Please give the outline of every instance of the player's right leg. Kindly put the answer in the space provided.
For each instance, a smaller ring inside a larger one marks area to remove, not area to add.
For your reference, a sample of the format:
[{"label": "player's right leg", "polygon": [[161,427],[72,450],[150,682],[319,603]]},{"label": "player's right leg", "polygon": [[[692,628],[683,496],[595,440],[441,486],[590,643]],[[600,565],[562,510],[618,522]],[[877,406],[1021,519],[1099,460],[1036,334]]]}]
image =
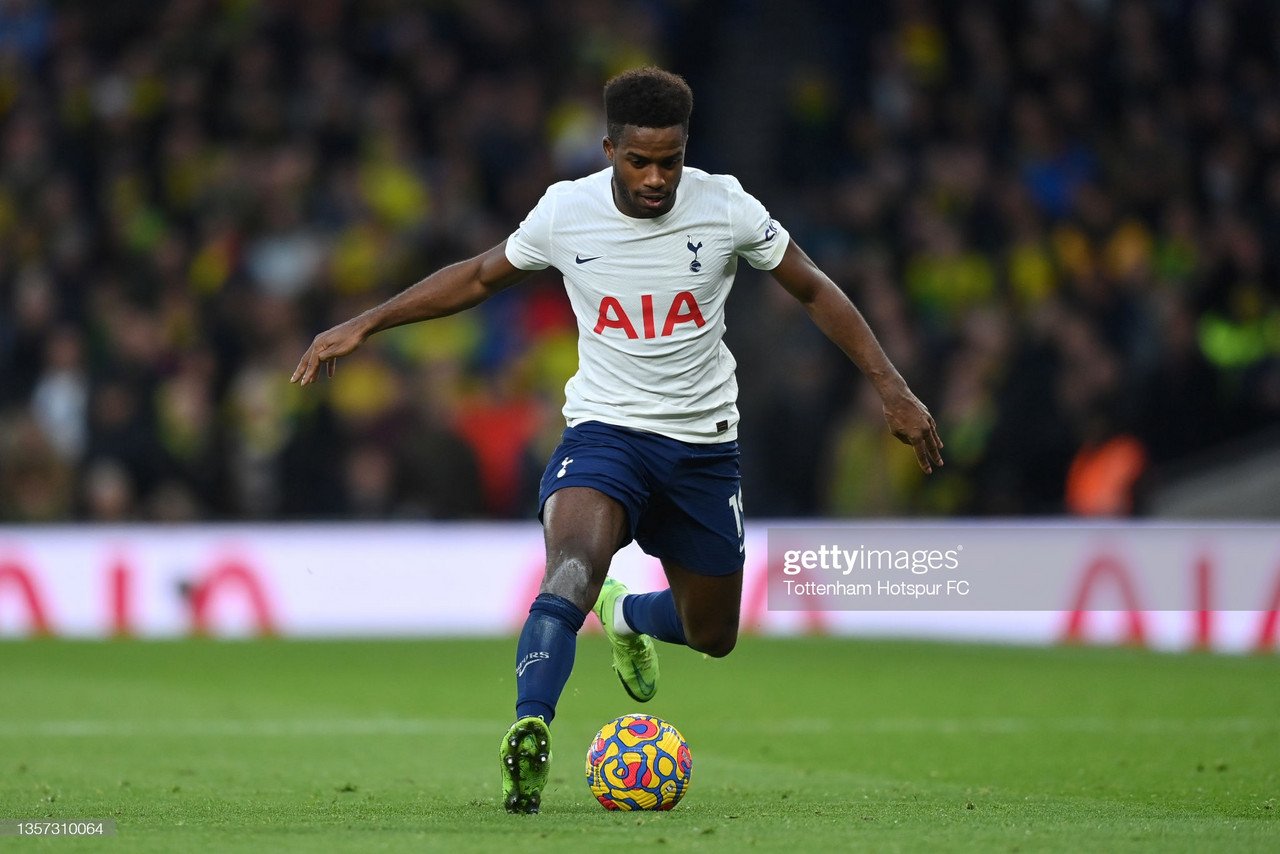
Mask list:
[{"label": "player's right leg", "polygon": [[502,770],[502,784],[504,807],[508,813],[536,813],[540,811],[542,792],[549,776],[551,741],[549,727],[541,717],[527,716],[517,720],[503,737],[499,753]]},{"label": "player's right leg", "polygon": [[[650,499],[653,461],[644,448],[652,435],[595,422],[587,422],[568,429],[542,481],[543,520],[546,527],[548,555],[556,554],[559,542],[593,523],[590,516],[576,508],[581,494],[609,502],[608,507],[622,511],[615,550],[632,540],[635,524]],[[620,611],[613,606],[627,590],[620,583],[603,577],[592,602],[613,648],[613,665],[627,693],[641,703],[655,694],[658,673],[657,656],[651,638],[626,631],[616,617]],[[587,513],[599,512],[588,507]]]},{"label": "player's right leg", "polygon": [[549,776],[550,727],[558,701],[572,670],[578,633],[608,571],[612,556],[627,535],[626,513],[618,502],[594,489],[571,487],[553,492],[542,507],[547,557],[546,575],[521,633],[516,652],[517,720],[499,745],[504,805],[508,812],[531,813],[540,811],[542,792]]}]

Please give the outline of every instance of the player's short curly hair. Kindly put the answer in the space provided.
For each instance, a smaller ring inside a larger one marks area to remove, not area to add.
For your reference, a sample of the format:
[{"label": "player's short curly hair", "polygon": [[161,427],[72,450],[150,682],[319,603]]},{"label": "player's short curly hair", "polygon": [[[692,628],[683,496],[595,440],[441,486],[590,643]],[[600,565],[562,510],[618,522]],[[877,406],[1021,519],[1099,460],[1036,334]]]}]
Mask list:
[{"label": "player's short curly hair", "polygon": [[664,128],[680,125],[687,136],[693,104],[692,90],[681,76],[656,67],[650,66],[628,70],[617,75],[607,82],[604,89],[604,102],[608,134],[611,140],[618,140],[625,125],[648,128]]}]

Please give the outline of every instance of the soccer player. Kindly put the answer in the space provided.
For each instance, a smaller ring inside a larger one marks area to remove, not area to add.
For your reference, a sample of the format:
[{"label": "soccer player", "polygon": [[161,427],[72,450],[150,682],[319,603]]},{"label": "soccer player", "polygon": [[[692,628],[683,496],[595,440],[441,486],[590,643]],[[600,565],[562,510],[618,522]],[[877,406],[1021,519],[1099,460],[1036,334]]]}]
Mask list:
[{"label": "soccer player", "polygon": [[[508,812],[537,813],[549,771],[550,723],[572,668],[578,634],[590,609],[598,615],[613,646],[613,665],[627,693],[641,703],[654,697],[659,670],[653,638],[720,657],[729,654],[737,639],[744,557],[734,360],[723,343],[725,302],[740,258],[771,275],[802,304],[821,330],[846,353],[879,392],[889,430],[912,449],[926,474],[943,464],[934,420],[891,363],[856,307],[735,179],[684,166],[693,95],[683,79],[659,68],[624,71],[605,85],[607,168],[583,178],[554,184],[507,240],[484,253],[439,270],[374,308],[316,336],[291,377],[305,386],[379,330],[460,312],[550,265],[562,273],[579,328],[579,367],[566,388],[566,430],[543,475],[539,496],[546,551],[546,574],[518,641],[516,719],[500,745],[504,803]],[[607,575],[613,554],[633,539],[662,563],[670,587],[656,592],[633,594]]]}]

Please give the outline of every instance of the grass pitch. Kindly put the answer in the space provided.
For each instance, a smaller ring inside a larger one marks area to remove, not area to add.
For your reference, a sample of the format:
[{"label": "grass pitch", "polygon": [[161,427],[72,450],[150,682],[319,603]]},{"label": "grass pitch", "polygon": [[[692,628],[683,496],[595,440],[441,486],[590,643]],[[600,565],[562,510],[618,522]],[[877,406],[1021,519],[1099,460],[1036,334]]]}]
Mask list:
[{"label": "grass pitch", "polygon": [[615,681],[603,638],[585,635],[554,729],[552,781],[539,816],[507,816],[500,807],[497,744],[512,716],[513,641],[263,642],[11,642],[0,644],[0,819],[115,819],[117,836],[94,840],[0,838],[5,850],[222,851],[759,851],[1280,851],[1280,660],[1274,657],[1217,657],[1106,649],[1037,649],[824,639],[784,640],[745,639],[730,658],[712,662],[686,650],[663,648],[661,690],[643,710],[672,720],[690,741],[695,762],[690,793],[674,813],[608,814],[595,803],[582,777],[588,739],[605,720],[636,708]]}]

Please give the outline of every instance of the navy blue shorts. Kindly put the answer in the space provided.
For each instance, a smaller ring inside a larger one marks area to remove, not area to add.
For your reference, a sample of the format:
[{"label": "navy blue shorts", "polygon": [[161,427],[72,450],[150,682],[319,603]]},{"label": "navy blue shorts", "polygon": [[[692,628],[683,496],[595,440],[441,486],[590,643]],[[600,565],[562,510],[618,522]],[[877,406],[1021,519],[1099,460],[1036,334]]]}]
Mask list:
[{"label": "navy blue shorts", "polygon": [[627,511],[630,535],[647,554],[674,562],[698,574],[712,576],[729,575],[742,569],[744,558],[738,442],[707,444],[688,443],[647,432],[595,422],[585,422],[566,430],[542,477],[539,496],[539,518],[549,496],[558,489],[571,486],[593,488],[619,501]]}]

